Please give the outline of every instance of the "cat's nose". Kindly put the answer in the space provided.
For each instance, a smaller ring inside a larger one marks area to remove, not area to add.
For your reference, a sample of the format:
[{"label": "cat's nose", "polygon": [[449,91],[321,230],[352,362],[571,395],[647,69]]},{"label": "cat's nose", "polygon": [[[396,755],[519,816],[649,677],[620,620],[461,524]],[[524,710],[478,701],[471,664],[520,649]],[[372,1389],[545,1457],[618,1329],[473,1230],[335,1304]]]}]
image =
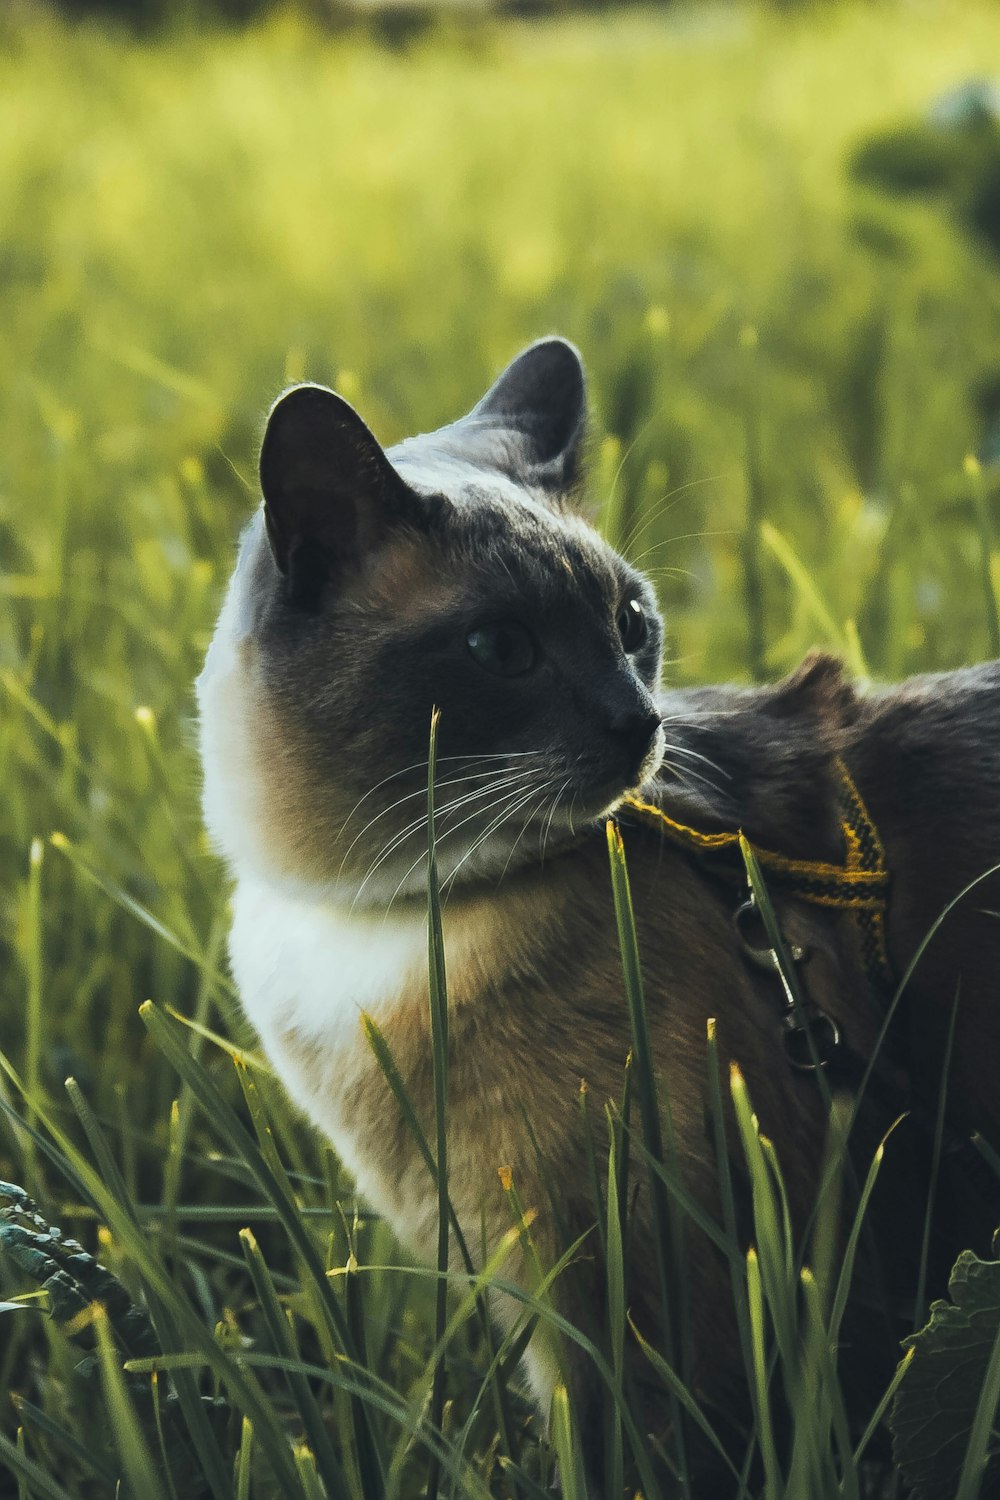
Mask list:
[{"label": "cat's nose", "polygon": [[660,725],[660,715],[656,710],[640,706],[614,715],[609,723],[609,729],[637,765],[641,764],[649,750]]}]

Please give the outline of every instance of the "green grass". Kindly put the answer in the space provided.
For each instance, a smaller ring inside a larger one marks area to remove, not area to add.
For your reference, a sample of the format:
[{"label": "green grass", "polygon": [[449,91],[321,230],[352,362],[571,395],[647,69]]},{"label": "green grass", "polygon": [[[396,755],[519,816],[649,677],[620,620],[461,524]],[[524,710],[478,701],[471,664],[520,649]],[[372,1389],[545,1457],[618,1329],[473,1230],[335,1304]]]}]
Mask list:
[{"label": "green grass", "polygon": [[[25,1087],[0,1079],[0,1103],[17,1105],[30,1131],[0,1124],[0,1175],[25,1184],[49,1220],[80,1238],[155,1315],[173,1380],[120,1374],[121,1337],[96,1314],[69,1336],[36,1311],[0,1312],[0,1386],[24,1395],[22,1463],[14,1408],[0,1410],[4,1463],[20,1463],[24,1496],[108,1496],[108,1465],[141,1495],[169,1452],[178,1500],[205,1474],[212,1496],[345,1496],[416,1495],[434,1464],[440,1494],[535,1493],[554,1471],[523,1398],[510,1343],[490,1345],[478,1293],[459,1277],[443,1314],[436,1271],[407,1269],[384,1226],[367,1217],[333,1157],[294,1117],[253,1049],[224,969],[225,889],[199,827],[190,694],[243,521],[255,500],[254,465],[263,412],[284,381],[305,376],[338,385],[387,442],[465,411],[521,343],[555,329],[577,340],[589,366],[594,414],[591,497],[608,532],[656,576],[667,617],[672,681],[778,674],[815,642],[835,646],[857,670],[884,678],[976,660],[997,639],[997,481],[966,461],[985,437],[976,394],[1000,363],[1000,273],[932,204],[893,204],[851,185],[844,161],[868,133],[909,116],[999,52],[1000,14],[988,0],[921,6],[834,6],[793,16],[706,7],[503,26],[446,24],[401,54],[361,36],[323,37],[281,20],[240,35],[178,32],[148,46],[27,12],[0,17],[0,561],[0,1043]],[[769,1381],[824,1393],[793,1442],[795,1470],[825,1496],[832,1461],[850,1469],[822,1331],[835,1316],[778,1248],[731,1267],[748,1367],[756,1370],[768,1495],[785,1493],[767,1449]],[[663,1263],[683,1232],[681,1188],[655,1172],[655,1111],[638,1050],[629,1110],[582,1102],[597,1158],[616,1140],[617,1190],[602,1207],[600,1231],[614,1276],[629,1175],[650,1170],[665,1189]],[[607,1369],[615,1466],[636,1462],[620,1368],[624,1289],[615,1281]],[[574,1415],[566,1403],[552,1432],[567,1497],[580,1487]],[[762,1215],[781,1223],[779,1179],[747,1126]],[[776,1376],[760,1337],[770,1325],[784,1330]],[[542,1278],[524,1317],[553,1321]],[[432,1437],[426,1413],[444,1403],[444,1439]],[[93,1352],[89,1378],[73,1373],[84,1348]],[[101,1445],[113,1411],[118,1448]],[[239,1066],[211,1038],[231,1038]]]}]

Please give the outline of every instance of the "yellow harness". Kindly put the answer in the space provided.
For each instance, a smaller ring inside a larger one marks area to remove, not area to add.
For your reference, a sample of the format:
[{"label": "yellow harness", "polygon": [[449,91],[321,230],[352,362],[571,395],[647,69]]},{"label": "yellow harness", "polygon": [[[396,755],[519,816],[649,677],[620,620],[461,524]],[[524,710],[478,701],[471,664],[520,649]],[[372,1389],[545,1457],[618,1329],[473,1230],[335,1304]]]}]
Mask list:
[{"label": "yellow harness", "polygon": [[[858,923],[866,969],[872,979],[881,985],[891,983],[892,973],[886,945],[886,921],[890,876],[881,839],[861,796],[843,760],[835,760],[840,784],[838,791],[840,824],[845,848],[843,864],[799,860],[753,845],[757,861],[776,887],[812,904],[853,911]],[[739,850],[740,832],[707,833],[676,821],[657,805],[628,796],[623,804],[634,815],[686,849],[705,854]]]}]

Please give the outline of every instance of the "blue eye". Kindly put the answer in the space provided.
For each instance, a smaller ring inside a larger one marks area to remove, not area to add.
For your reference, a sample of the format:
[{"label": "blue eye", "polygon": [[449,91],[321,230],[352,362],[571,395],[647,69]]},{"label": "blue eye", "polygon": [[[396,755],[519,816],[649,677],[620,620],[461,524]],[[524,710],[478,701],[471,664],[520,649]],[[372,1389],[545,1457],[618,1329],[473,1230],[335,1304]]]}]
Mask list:
[{"label": "blue eye", "polygon": [[467,642],[469,652],[478,664],[495,675],[510,677],[522,676],[529,672],[535,664],[537,652],[534,640],[526,628],[513,621],[501,621],[479,626],[468,633]]},{"label": "blue eye", "polygon": [[618,632],[625,652],[631,655],[641,647],[645,640],[648,632],[648,625],[641,601],[633,598],[625,602],[619,611],[616,621]]}]

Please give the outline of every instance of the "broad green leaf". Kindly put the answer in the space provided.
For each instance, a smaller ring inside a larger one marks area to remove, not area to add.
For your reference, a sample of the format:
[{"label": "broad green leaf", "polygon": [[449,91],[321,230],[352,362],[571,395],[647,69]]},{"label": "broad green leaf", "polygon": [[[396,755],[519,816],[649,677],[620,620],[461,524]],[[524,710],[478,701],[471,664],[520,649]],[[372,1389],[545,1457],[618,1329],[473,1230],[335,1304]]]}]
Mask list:
[{"label": "broad green leaf", "polygon": [[[957,1493],[980,1397],[1000,1334],[1000,1261],[983,1261],[967,1250],[958,1257],[949,1282],[950,1301],[933,1302],[930,1319],[923,1329],[904,1340],[904,1348],[913,1350],[912,1363],[895,1396],[890,1418],[894,1456],[906,1480],[913,1488],[913,1500],[951,1500]],[[1000,1478],[1000,1462],[992,1457],[984,1472],[992,1485]],[[995,1410],[989,1414],[990,1425],[995,1419]]]}]

